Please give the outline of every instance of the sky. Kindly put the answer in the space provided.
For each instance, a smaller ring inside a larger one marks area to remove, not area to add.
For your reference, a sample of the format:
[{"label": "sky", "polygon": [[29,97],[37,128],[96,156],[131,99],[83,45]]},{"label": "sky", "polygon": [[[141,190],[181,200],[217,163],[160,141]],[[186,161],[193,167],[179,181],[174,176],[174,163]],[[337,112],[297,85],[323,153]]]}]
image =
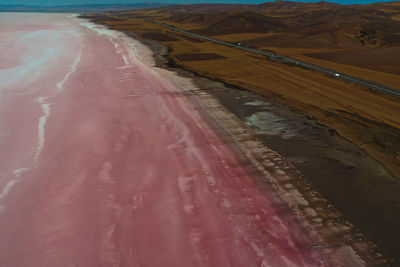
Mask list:
[{"label": "sky", "polygon": [[[0,0],[0,5],[4,4],[7,5],[42,5],[46,6],[63,5],[89,4],[129,4],[149,2],[172,3],[182,4],[195,3],[255,3],[270,2],[267,0],[204,0],[151,0],[145,1],[147,0]],[[332,2],[344,4],[364,4],[376,2],[388,2],[388,0],[328,0],[328,2]],[[317,2],[320,0],[296,0],[299,2]]]}]

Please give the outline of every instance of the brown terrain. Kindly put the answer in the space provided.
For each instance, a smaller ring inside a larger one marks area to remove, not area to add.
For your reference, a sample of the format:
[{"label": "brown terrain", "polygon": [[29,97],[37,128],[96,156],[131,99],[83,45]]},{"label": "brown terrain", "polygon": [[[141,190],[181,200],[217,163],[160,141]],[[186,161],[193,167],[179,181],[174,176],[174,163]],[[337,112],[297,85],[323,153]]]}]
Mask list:
[{"label": "brown terrain", "polygon": [[[308,70],[270,61],[262,56],[198,39],[162,27],[150,21],[159,21],[195,33],[264,50],[268,50],[388,86],[400,91],[400,2],[395,2],[364,5],[340,5],[326,2],[304,3],[277,1],[256,5],[235,5],[213,4],[170,6],[154,9],[112,12],[99,15],[85,15],[93,20],[141,39],[155,41],[167,47],[166,60],[169,67],[177,67],[206,78],[224,83],[227,87],[223,89],[208,88],[209,92],[216,95],[220,101],[239,117],[245,120],[249,107],[244,110],[243,105],[237,102],[247,90],[259,94],[255,97],[275,103],[275,111],[286,117],[297,118],[297,129],[306,125],[318,132],[321,126],[328,130],[323,134],[306,132],[309,137],[289,144],[290,140],[264,140],[267,145],[286,157],[295,157],[307,150],[308,163],[291,162],[310,180],[311,184],[372,241],[378,245],[386,256],[395,260],[393,265],[400,264],[398,245],[400,241],[400,231],[397,226],[400,216],[400,99],[377,92]],[[371,157],[368,161],[352,161],[349,155],[360,157],[365,154]],[[332,169],[332,160],[344,168]],[[308,146],[307,139],[312,139],[314,147]],[[350,149],[343,142],[351,142],[354,146]],[[305,115],[299,120],[293,113]],[[333,152],[332,147],[346,146]]]}]

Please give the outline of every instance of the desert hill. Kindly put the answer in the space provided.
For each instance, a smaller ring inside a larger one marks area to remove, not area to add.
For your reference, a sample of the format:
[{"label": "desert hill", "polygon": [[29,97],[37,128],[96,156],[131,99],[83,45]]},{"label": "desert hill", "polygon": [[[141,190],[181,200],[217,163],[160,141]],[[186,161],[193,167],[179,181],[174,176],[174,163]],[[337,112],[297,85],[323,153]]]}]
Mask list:
[{"label": "desert hill", "polygon": [[97,13],[106,12],[120,10],[153,8],[165,6],[167,4],[159,3],[155,3],[152,2],[148,3],[124,4],[88,4],[66,5],[49,5],[51,6],[29,4],[25,5],[15,4],[8,4],[0,3],[0,12],[76,12],[80,13],[89,12],[99,12]]},{"label": "desert hill", "polygon": [[[205,4],[197,5],[178,5],[163,7],[155,10],[158,14],[169,15],[166,20],[174,23],[191,25],[193,30],[198,33],[208,35],[221,35],[229,33],[243,33],[247,32],[285,34],[287,39],[304,39],[309,41],[313,38],[317,45],[324,41],[332,46],[348,48],[369,47],[380,47],[400,44],[400,3],[396,2],[365,5],[341,5],[327,2],[311,3],[277,1],[254,5]],[[267,41],[280,42],[282,38],[278,35]]]}]

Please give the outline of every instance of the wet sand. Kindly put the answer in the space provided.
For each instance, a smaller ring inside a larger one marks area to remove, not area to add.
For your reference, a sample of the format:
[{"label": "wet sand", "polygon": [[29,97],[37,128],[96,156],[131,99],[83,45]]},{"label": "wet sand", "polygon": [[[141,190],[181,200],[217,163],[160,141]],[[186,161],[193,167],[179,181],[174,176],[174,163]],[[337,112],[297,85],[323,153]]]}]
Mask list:
[{"label": "wet sand", "polygon": [[15,43],[11,52],[16,61],[8,60],[2,63],[0,77],[0,256],[3,266],[318,266],[364,265],[356,251],[368,251],[368,244],[363,240],[332,246],[319,231],[319,214],[292,184],[278,182],[287,181],[298,175],[279,155],[260,144],[244,124],[219,104],[213,96],[201,91],[188,79],[182,78],[169,71],[154,67],[152,53],[146,46],[122,34],[65,14],[7,14],[8,21],[0,25],[0,31],[7,37],[0,41],[2,48]]}]

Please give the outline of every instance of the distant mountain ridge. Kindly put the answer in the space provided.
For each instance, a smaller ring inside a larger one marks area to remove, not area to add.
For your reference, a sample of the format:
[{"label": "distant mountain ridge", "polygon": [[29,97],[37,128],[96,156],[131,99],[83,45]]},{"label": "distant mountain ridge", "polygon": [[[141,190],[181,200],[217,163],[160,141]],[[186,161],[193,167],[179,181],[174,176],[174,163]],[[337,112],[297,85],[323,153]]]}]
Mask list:
[{"label": "distant mountain ridge", "polygon": [[136,9],[157,8],[164,7],[168,5],[167,3],[151,2],[146,3],[124,4],[93,4],[71,5],[43,6],[37,5],[14,5],[0,4],[0,12],[89,12],[103,12],[123,10],[132,9]]},{"label": "distant mountain ridge", "polygon": [[[400,1],[362,5],[344,5],[322,1],[315,3],[279,1],[251,5],[215,4],[183,5],[174,5],[158,8],[159,15],[166,15],[166,20],[179,25],[192,25],[191,31],[203,35],[219,35],[239,33],[268,33],[272,35],[263,39],[264,43],[281,46],[295,42],[303,42],[307,40],[320,44],[325,43],[324,47],[337,48],[355,48],[364,47],[368,48],[400,45]],[[261,44],[260,40],[253,40],[251,45]]]}]

